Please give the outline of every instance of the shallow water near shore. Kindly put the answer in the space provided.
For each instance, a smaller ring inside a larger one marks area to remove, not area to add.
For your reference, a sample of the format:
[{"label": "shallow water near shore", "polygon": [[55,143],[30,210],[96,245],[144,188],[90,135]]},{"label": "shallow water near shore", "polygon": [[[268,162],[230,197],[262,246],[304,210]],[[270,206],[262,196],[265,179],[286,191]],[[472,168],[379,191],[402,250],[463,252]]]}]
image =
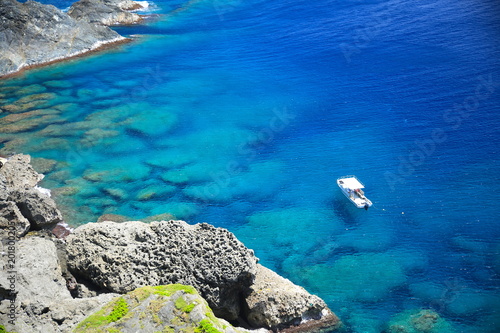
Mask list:
[{"label": "shallow water near shore", "polygon": [[[494,2],[452,1],[330,1],[310,2],[291,0],[279,3],[252,1],[204,1],[188,2],[157,1],[153,14],[163,14],[141,26],[115,28],[122,34],[132,36],[135,41],[106,52],[35,70],[0,83],[0,102],[9,112],[0,113],[0,154],[19,152],[30,154],[37,169],[47,175],[42,185],[51,189],[69,224],[76,225],[94,221],[102,214],[122,214],[132,219],[168,213],[192,223],[205,222],[229,229],[261,258],[261,263],[322,297],[344,322],[348,332],[382,332],[400,313],[422,308],[435,310],[448,324],[440,332],[497,332],[500,327],[498,195],[500,188],[500,69],[499,10]],[[336,177],[354,173],[366,186],[365,194],[375,203],[368,211],[356,209],[336,187]]]}]

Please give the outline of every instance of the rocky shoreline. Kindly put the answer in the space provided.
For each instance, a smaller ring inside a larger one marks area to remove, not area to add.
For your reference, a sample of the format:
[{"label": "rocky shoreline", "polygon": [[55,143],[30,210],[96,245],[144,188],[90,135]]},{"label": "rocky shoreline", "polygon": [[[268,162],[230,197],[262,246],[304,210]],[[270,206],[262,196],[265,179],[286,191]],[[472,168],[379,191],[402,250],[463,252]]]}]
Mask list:
[{"label": "rocky shoreline", "polygon": [[[33,170],[28,155],[16,155],[0,161],[0,223],[2,270],[8,273],[0,275],[0,318],[7,331],[24,332],[69,332],[84,327],[106,331],[119,328],[120,332],[136,332],[134,324],[149,328],[141,332],[166,331],[177,332],[188,327],[208,332],[207,324],[218,332],[237,332],[258,329],[293,332],[316,332],[324,330],[332,331],[340,327],[340,321],[328,308],[323,300],[259,264],[252,250],[248,249],[229,231],[206,224],[191,225],[182,221],[156,221],[148,223],[133,221],[120,223],[108,221],[87,224],[79,227],[70,233],[48,190],[38,188],[37,183],[44,177]],[[96,328],[92,318],[101,318],[105,325]],[[127,315],[115,316],[119,308],[127,309]]]},{"label": "rocky shoreline", "polygon": [[143,7],[141,3],[128,0],[81,0],[73,4],[67,14],[51,5],[46,5],[33,1],[21,3],[16,0],[0,0],[0,48],[2,52],[0,56],[0,77],[11,76],[23,70],[48,64],[98,51],[110,46],[130,41],[108,27],[109,25],[128,24],[135,24],[142,20],[141,16],[131,11]]}]

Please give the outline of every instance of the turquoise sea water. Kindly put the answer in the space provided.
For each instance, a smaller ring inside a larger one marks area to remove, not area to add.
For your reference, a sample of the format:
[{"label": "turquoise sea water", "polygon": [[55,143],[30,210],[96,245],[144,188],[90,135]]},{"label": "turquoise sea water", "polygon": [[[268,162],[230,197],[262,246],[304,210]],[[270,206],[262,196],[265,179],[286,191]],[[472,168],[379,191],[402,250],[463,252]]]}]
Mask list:
[{"label": "turquoise sea water", "polygon": [[[74,226],[96,220],[102,214],[120,214],[135,218],[168,213],[192,223],[207,222],[233,231],[267,266],[323,298],[345,323],[347,332],[382,332],[391,320],[396,322],[410,310],[433,309],[447,322],[434,332],[500,332],[500,247],[498,221],[500,166],[500,36],[499,8],[494,1],[463,0],[459,1],[316,1],[290,0],[279,2],[218,0],[214,1],[157,1],[144,25],[115,28],[135,41],[102,53],[31,71],[0,83],[0,104],[12,111],[0,114],[0,154],[19,152],[31,154],[38,169],[47,175],[42,185],[51,189],[69,224]],[[354,173],[366,184],[366,194],[375,204],[369,211],[355,209],[335,186],[336,177]],[[69,4],[50,1],[63,9]]]}]

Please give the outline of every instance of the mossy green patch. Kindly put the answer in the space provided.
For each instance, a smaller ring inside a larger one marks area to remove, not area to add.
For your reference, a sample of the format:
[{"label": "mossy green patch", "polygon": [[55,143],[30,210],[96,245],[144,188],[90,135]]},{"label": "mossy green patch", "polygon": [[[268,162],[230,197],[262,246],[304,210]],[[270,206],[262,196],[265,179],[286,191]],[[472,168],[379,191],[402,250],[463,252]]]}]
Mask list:
[{"label": "mossy green patch", "polygon": [[150,287],[141,287],[143,288],[138,288],[133,291],[129,293],[129,296],[137,302],[141,302],[150,296],[152,292],[150,289],[152,288]]},{"label": "mossy green patch", "polygon": [[[129,309],[126,301],[123,297],[119,297],[116,301],[112,302],[99,311],[92,315],[88,317],[83,321],[76,327],[75,332],[82,332],[95,331],[95,329],[100,328],[110,323],[115,322],[119,320],[127,314]],[[113,331],[107,330],[108,333]]]},{"label": "mossy green patch", "polygon": [[139,288],[129,293],[129,296],[133,298],[138,302],[140,302],[147,298],[152,294],[164,296],[170,296],[176,292],[180,290],[184,291],[185,293],[192,294],[196,294],[196,291],[194,287],[178,284],[170,284],[172,285],[152,286],[147,286]]},{"label": "mossy green patch", "polygon": [[199,326],[195,329],[195,333],[223,333],[215,327],[213,325],[212,321],[211,321],[207,319],[204,319],[200,321]]},{"label": "mossy green patch", "polygon": [[128,310],[128,305],[126,301],[121,296],[116,302],[114,307],[110,314],[108,316],[108,320],[111,322],[115,322],[117,321],[126,315],[129,309]]},{"label": "mossy green patch", "polygon": [[[131,319],[138,320],[133,323],[143,328],[144,321],[154,326],[156,330],[169,333],[175,331],[179,333],[220,333],[222,325],[209,308],[204,310],[207,314],[207,319],[199,324],[193,323],[189,315],[197,305],[207,306],[206,302],[199,296],[194,287],[177,284],[161,286],[148,286],[137,289],[110,302],[97,312],[87,318],[77,326],[74,332],[96,333],[105,332],[116,333]],[[169,304],[168,311],[174,311],[171,321],[164,322],[164,318],[158,314],[165,306],[167,302],[173,306],[173,310]]]},{"label": "mossy green patch", "polygon": [[168,285],[151,287],[156,291],[153,293],[160,295],[166,296],[170,296],[176,292],[179,291],[183,291],[186,293],[191,294],[195,294],[197,293],[195,288],[191,286],[188,286],[180,284],[172,284]]},{"label": "mossy green patch", "polygon": [[190,326],[188,327],[182,328],[180,329],[180,333],[195,333],[196,327],[192,327]]},{"label": "mossy green patch", "polygon": [[175,302],[175,306],[177,309],[186,313],[190,313],[196,305],[193,301],[193,303],[188,303],[183,296],[179,296]]},{"label": "mossy green patch", "polygon": [[210,321],[214,322],[214,323],[219,321],[219,320],[214,314],[211,310],[212,309],[208,308],[210,310],[206,312],[205,315]]}]

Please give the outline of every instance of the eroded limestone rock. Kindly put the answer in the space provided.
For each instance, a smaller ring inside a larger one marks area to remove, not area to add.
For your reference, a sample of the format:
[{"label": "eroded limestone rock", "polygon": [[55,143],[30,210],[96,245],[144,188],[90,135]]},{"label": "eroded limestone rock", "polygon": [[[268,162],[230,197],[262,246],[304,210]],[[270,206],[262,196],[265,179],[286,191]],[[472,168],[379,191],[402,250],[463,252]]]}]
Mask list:
[{"label": "eroded limestone rock", "polygon": [[252,251],[247,248],[231,233],[226,230],[206,224],[189,225],[182,221],[164,221],[147,223],[137,222],[116,223],[112,222],[90,223],[76,228],[73,234],[68,237],[68,255],[70,268],[77,275],[85,277],[100,286],[114,292],[123,293],[142,286],[178,283],[194,286],[207,301],[217,315],[230,319],[235,319],[239,316],[243,293],[247,292],[255,277],[257,260]]}]

